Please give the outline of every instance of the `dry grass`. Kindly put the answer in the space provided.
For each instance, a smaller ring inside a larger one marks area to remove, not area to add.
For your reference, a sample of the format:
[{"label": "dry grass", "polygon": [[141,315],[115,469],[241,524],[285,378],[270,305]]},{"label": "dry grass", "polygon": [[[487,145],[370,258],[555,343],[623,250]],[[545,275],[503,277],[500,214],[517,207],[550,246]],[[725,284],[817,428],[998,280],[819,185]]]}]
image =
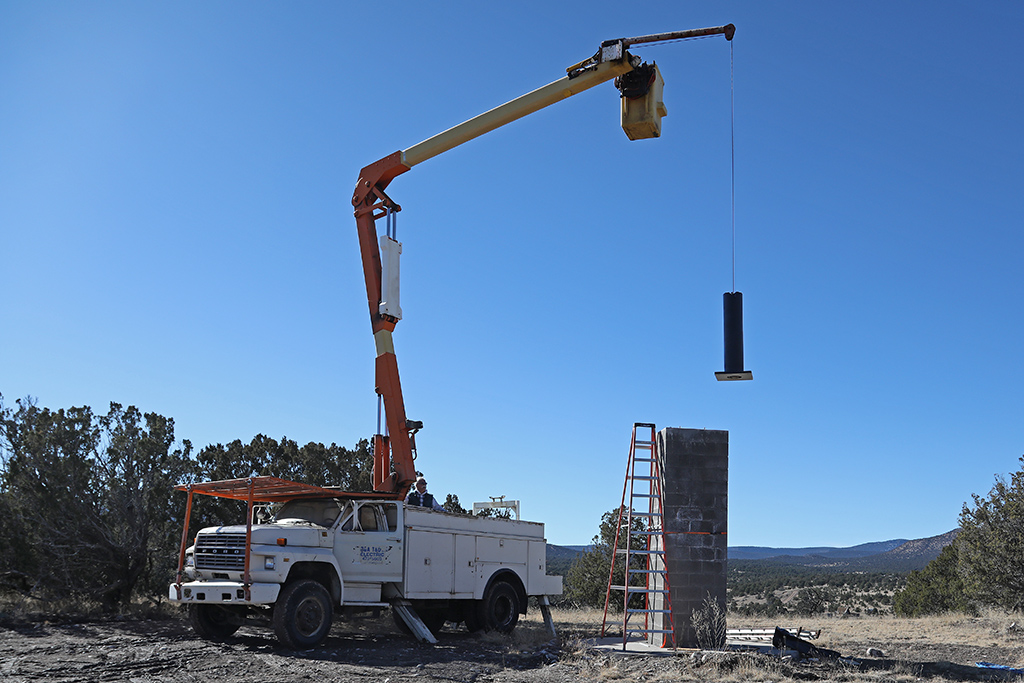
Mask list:
[{"label": "dry grass", "polygon": [[542,620],[521,619],[519,624],[511,634],[503,634],[495,632],[481,633],[476,636],[481,642],[506,648],[509,653],[522,653],[542,649],[546,646],[554,646],[556,642],[544,625]]},{"label": "dry grass", "polygon": [[[563,608],[551,606],[550,610],[553,620],[560,629],[600,630],[603,616],[603,610],[592,608]],[[528,614],[521,618],[520,623],[543,622],[540,610],[531,605]],[[615,615],[610,613],[610,618],[614,621]]]},{"label": "dry grass", "polygon": [[[561,641],[561,661],[577,669],[580,678],[606,681],[639,680],[667,683],[671,681],[713,681],[721,683],[738,683],[742,681],[766,681],[781,683],[798,680],[825,680],[858,683],[908,683],[912,681],[985,680],[1024,681],[1024,677],[1004,672],[992,672],[974,667],[975,661],[987,661],[1024,669],[1024,614],[990,610],[976,616],[949,614],[913,619],[879,616],[855,618],[819,617],[753,621],[729,620],[729,628],[763,628],[778,625],[821,629],[822,635],[814,644],[840,652],[844,660],[793,663],[763,654],[735,652],[683,652],[673,657],[629,657],[593,651],[586,642],[600,634],[603,611],[551,608]],[[542,628],[539,610],[533,610],[522,626]],[[877,648],[885,654],[871,658],[866,657],[867,647]],[[617,624],[616,617],[609,615],[613,624]]]},{"label": "dry grass", "polygon": [[166,602],[157,603],[151,600],[138,600],[121,608],[115,613],[106,610],[97,602],[91,602],[78,597],[55,600],[45,600],[14,593],[0,593],[0,623],[17,623],[21,622],[44,623],[74,623],[110,619],[114,618],[162,620],[177,617],[179,608]]},{"label": "dry grass", "polygon": [[848,618],[816,619],[814,627],[821,627],[823,632],[818,644],[854,656],[863,656],[868,646],[875,647],[883,651],[886,657],[921,661],[920,657],[907,656],[914,652],[933,653],[932,659],[942,659],[943,654],[948,661],[957,661],[956,654],[961,653],[993,651],[1002,655],[1000,663],[1016,668],[1024,667],[1024,614],[989,609],[976,616],[952,613],[910,619],[887,616]]}]

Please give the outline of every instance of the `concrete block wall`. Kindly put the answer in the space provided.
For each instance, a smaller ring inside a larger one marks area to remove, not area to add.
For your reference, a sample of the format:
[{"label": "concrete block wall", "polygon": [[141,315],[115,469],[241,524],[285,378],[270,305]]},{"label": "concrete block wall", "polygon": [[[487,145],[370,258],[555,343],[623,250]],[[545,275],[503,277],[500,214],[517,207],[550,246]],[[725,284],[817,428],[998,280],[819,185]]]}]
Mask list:
[{"label": "concrete block wall", "polygon": [[[724,615],[726,606],[727,532],[728,510],[728,431],[667,428],[657,434],[658,452],[662,459],[666,552],[673,621],[677,647],[698,647],[697,636],[691,622],[692,610],[701,608],[709,595],[718,603]],[[668,620],[657,615],[655,621],[659,628],[668,628]],[[652,636],[651,644],[662,645],[660,637]]]}]

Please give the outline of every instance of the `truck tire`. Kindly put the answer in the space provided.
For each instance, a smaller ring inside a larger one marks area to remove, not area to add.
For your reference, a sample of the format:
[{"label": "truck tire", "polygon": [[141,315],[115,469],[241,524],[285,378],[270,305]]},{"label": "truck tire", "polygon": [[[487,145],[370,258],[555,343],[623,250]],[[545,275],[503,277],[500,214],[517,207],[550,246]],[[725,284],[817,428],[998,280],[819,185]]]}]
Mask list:
[{"label": "truck tire", "polygon": [[464,620],[467,630],[471,633],[477,633],[483,631],[483,627],[480,621],[478,614],[479,610],[477,605],[473,604],[465,608],[464,613]]},{"label": "truck tire", "polygon": [[464,622],[467,630],[471,633],[477,633],[483,630],[479,615],[479,601],[467,600],[460,605],[458,616],[460,621]]},{"label": "truck tire", "polygon": [[499,580],[491,585],[477,606],[477,622],[484,631],[496,631],[507,634],[513,630],[518,622],[520,611],[519,596],[515,588],[505,581]]},{"label": "truck tire", "polygon": [[230,637],[237,631],[241,624],[241,619],[224,608],[217,605],[207,605],[189,604],[188,609],[189,621],[196,634],[205,639],[215,641],[221,641]]},{"label": "truck tire", "polygon": [[431,633],[436,636],[441,632],[447,620],[447,610],[434,608],[421,610],[419,613],[421,619]]},{"label": "truck tire", "polygon": [[331,628],[333,617],[333,608],[329,592],[319,583],[311,578],[288,584],[283,588],[273,611],[273,626],[278,639],[286,646],[292,649],[304,649],[314,647],[322,642],[327,636]]}]

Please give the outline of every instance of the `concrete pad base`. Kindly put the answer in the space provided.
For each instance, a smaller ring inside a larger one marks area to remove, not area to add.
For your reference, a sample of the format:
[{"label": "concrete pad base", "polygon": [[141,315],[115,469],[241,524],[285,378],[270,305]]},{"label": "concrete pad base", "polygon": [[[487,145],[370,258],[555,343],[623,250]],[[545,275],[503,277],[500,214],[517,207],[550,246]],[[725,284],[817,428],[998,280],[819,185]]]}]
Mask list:
[{"label": "concrete pad base", "polygon": [[670,647],[666,648],[657,647],[649,644],[645,639],[633,638],[627,640],[624,650],[621,636],[611,636],[602,638],[595,638],[584,641],[588,647],[601,652],[631,655],[668,656],[688,654],[698,650],[686,648],[678,648],[674,650]]}]

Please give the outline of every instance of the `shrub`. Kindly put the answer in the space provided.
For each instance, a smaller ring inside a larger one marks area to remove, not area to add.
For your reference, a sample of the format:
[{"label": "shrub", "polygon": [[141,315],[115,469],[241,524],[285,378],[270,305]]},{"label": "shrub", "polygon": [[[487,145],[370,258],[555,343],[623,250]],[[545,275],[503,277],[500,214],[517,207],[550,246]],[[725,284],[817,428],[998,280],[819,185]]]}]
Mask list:
[{"label": "shrub", "polygon": [[958,544],[955,542],[943,549],[939,556],[922,570],[911,572],[905,588],[896,594],[894,602],[894,609],[897,616],[912,617],[951,611],[970,611],[970,604],[965,593],[959,569],[959,559]]}]

